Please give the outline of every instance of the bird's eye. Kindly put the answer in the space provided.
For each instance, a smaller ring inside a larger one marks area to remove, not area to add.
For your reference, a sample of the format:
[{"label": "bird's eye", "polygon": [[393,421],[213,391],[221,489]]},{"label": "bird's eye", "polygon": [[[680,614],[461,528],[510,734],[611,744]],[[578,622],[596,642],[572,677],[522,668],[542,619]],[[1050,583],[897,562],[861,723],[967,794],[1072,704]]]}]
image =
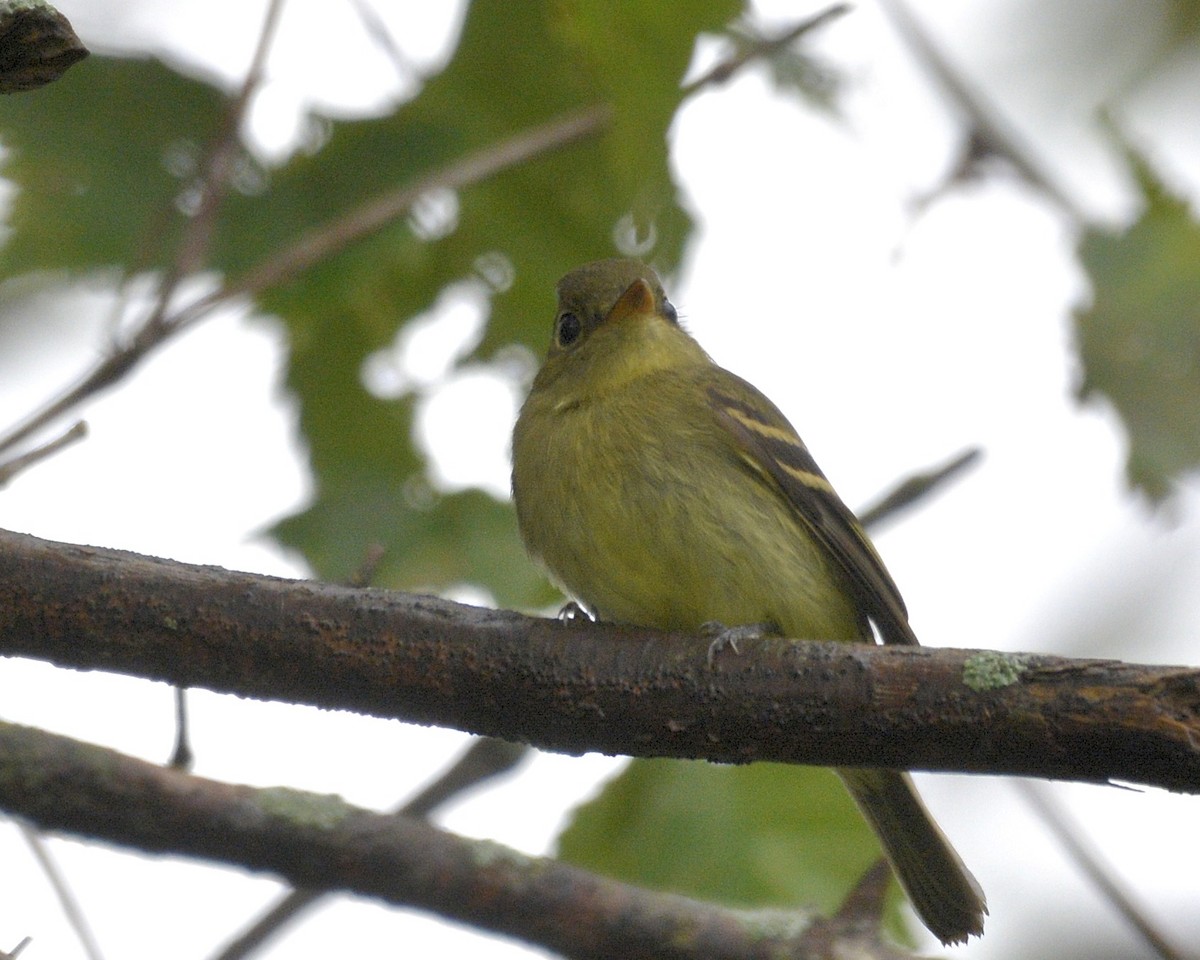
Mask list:
[{"label": "bird's eye", "polygon": [[662,312],[664,317],[673,324],[678,324],[678,314],[674,305],[668,300],[663,298]]},{"label": "bird's eye", "polygon": [[556,328],[556,339],[559,347],[570,347],[579,337],[582,330],[582,323],[574,312],[565,312],[558,317]]}]

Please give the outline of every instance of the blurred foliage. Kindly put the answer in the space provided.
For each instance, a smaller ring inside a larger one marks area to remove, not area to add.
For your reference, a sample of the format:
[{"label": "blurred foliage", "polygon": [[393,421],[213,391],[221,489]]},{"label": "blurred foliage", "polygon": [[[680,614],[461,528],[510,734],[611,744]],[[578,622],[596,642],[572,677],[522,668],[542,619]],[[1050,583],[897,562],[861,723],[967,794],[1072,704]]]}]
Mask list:
[{"label": "blurred foliage", "polygon": [[[459,193],[451,229],[427,239],[410,223],[395,225],[263,300],[264,306],[286,318],[294,334],[289,384],[302,400],[302,424],[321,489],[309,510],[276,528],[282,541],[307,553],[324,577],[341,578],[360,562],[364,543],[379,542],[389,548],[377,574],[382,585],[434,588],[462,581],[484,582],[504,605],[543,605],[553,596],[521,551],[509,507],[471,494],[448,495],[416,507],[405,494],[425,471],[411,450],[410,416],[396,417],[394,406],[371,398],[360,387],[357,372],[364,356],[391,343],[399,319],[427,311],[445,285],[467,277],[492,275],[481,259],[507,276],[492,296],[490,322],[475,355],[482,358],[515,341],[543,352],[551,318],[553,285],[569,266],[614,253],[614,230],[631,213],[655,242],[645,253],[668,270],[677,265],[691,224],[677,200],[667,164],[666,133],[698,30],[719,28],[738,8],[728,1],[689,5],[685,11],[627,5],[614,9],[596,2],[507,4],[490,0],[472,5],[458,49],[447,68],[390,118],[334,125],[329,141],[317,154],[295,161],[273,178],[272,194],[291,198],[286,206],[302,210],[321,202],[329,214],[398,182],[405,183],[509,135],[581,107],[603,102],[617,106],[615,123],[605,134],[514,168]],[[257,231],[247,226],[235,246],[253,242]],[[296,230],[292,226],[269,242],[276,245]],[[330,377],[330,359],[342,367],[342,375]]]},{"label": "blurred foliage", "polygon": [[[356,120],[314,119],[311,145],[269,171],[242,153],[207,263],[234,278],[346,211],[532,127],[584,107],[607,104],[614,120],[604,132],[431,202],[442,214],[396,222],[257,300],[256,307],[281,317],[289,336],[287,384],[300,403],[300,426],[318,491],[310,507],[275,528],[279,541],[302,552],[323,579],[344,580],[361,566],[375,543],[386,548],[373,582],[388,586],[435,589],[463,582],[484,584],[504,606],[542,606],[554,595],[520,549],[511,507],[478,491],[442,496],[429,487],[424,461],[411,442],[416,397],[376,398],[363,386],[363,360],[391,346],[405,321],[428,310],[448,285],[471,278],[487,291],[491,312],[484,335],[462,362],[486,364],[514,342],[541,354],[550,329],[553,284],[566,269],[595,257],[637,251],[668,273],[677,266],[693,226],[673,183],[665,140],[699,32],[722,30],[743,11],[738,0],[700,0],[687,4],[613,4],[600,0],[478,0],[470,5],[456,54],[412,99],[382,116]],[[168,267],[195,199],[203,152],[222,122],[227,99],[209,80],[156,60],[93,56],[36,95],[5,99],[0,111],[1,173],[15,185],[0,260],[0,280],[114,269],[131,274]],[[879,853],[877,842],[831,772],[763,765],[739,768],[639,760],[579,811],[560,841],[562,857],[613,876],[736,904],[812,904],[832,910]],[[1140,219],[1121,234],[1087,229],[1078,252],[1093,284],[1094,302],[1076,315],[1083,368],[1080,396],[1107,396],[1128,426],[1130,479],[1154,498],[1165,495],[1174,476],[1200,463],[1200,230],[1184,204],[1168,196],[1144,164],[1133,161],[1147,203]],[[772,82],[828,109],[838,91],[828,67],[804,52],[785,46],[767,60]],[[1199,3],[1170,3],[1173,44],[1195,36]],[[739,53],[765,39],[747,20],[725,36]],[[0,326],[37,319],[0,311]]]},{"label": "blurred foliage", "polygon": [[[700,762],[665,760],[634,760],[594,799],[578,808],[559,840],[558,856],[572,863],[624,881],[731,905],[811,906],[827,914],[837,909],[865,872],[883,853],[839,778],[828,769],[770,764],[724,766]],[[891,918],[898,929],[898,910]]]},{"label": "blurred foliage", "polygon": [[[692,224],[678,201],[668,164],[666,137],[698,32],[719,30],[742,9],[737,0],[706,0],[678,8],[584,0],[546,0],[519,4],[481,0],[471,4],[455,57],[410,101],[382,117],[338,122],[318,118],[321,141],[270,172],[242,155],[208,262],[226,275],[237,276],[304,234],[380,194],[415,181],[498,141],[577,109],[603,103],[615,109],[607,131],[437,200],[449,211],[433,228],[416,217],[387,227],[290,283],[259,297],[258,307],[282,317],[291,338],[287,385],[297,398],[318,493],[308,509],[276,527],[276,537],[305,555],[321,577],[340,581],[359,567],[372,544],[386,549],[375,582],[388,586],[435,588],[462,582],[486,583],[505,605],[543,605],[553,596],[520,548],[509,506],[476,493],[412,496],[424,481],[425,465],[412,446],[412,398],[378,399],[362,387],[363,359],[392,343],[399,325],[431,307],[443,287],[476,276],[492,291],[490,323],[472,358],[486,360],[499,347],[518,341],[541,353],[549,329],[553,284],[566,269],[640,240],[640,252],[669,272],[677,265]],[[14,102],[0,118],[0,136],[9,150],[2,173],[18,186],[9,221],[14,233],[0,253],[0,280],[35,271],[83,271],[116,266],[130,273],[168,265],[194,197],[204,147],[221,123],[225,99],[211,85],[154,60],[92,58],[37,98]]]},{"label": "blurred foliage", "polygon": [[[184,220],[180,211],[204,142],[219,125],[225,98],[210,85],[185,76],[154,60],[120,60],[92,55],[57,82],[32,95],[5,99],[0,117],[0,137],[6,150],[0,172],[18,187],[6,219],[11,232],[0,251],[0,281],[32,271],[84,271],[110,266],[134,269],[166,265]],[[19,315],[0,316],[0,323],[19,321]]]},{"label": "blurred foliage", "polygon": [[1082,399],[1102,394],[1113,404],[1124,423],[1128,437],[1127,471],[1130,482],[1152,498],[1160,499],[1169,494],[1173,478],[1200,465],[1200,228],[1186,203],[1169,195],[1146,164],[1132,153],[1129,158],[1144,198],[1144,207],[1136,222],[1116,233],[1094,227],[1083,232],[1078,252],[1092,285],[1091,304],[1076,313],[1076,330],[1084,372],[1078,391]]},{"label": "blurred foliage", "polygon": [[1169,0],[1166,12],[1168,25],[1167,38],[1167,50],[1171,51],[1195,43],[1200,34],[1200,0]]}]

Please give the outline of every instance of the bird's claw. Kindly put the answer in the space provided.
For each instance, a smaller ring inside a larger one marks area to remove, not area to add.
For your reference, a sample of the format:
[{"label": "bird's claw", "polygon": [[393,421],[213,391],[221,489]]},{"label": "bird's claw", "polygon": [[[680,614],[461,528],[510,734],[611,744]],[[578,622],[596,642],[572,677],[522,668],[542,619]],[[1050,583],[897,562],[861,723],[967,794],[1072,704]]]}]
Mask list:
[{"label": "bird's claw", "polygon": [[742,640],[756,640],[771,636],[779,636],[780,630],[774,623],[763,622],[730,627],[716,621],[709,621],[701,625],[701,635],[715,636],[708,648],[706,657],[708,666],[712,668],[717,655],[727,648],[731,649],[736,654],[741,654],[737,643]]},{"label": "bird's claw", "polygon": [[559,611],[556,618],[561,622],[567,624],[582,620],[585,622],[594,622],[596,618],[581,604],[576,601],[572,600],[566,603]]}]

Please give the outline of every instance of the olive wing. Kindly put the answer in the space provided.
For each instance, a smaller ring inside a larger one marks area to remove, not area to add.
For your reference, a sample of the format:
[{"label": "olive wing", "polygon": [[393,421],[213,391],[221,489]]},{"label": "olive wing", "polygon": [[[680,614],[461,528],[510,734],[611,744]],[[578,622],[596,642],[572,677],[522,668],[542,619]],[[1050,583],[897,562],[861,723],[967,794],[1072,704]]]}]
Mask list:
[{"label": "olive wing", "polygon": [[724,428],[742,460],[755,472],[770,479],[797,515],[843,571],[861,614],[873,621],[885,643],[914,644],[919,643],[908,622],[906,607],[895,584],[854,514],[840,499],[789,422],[777,408],[751,384],[718,367],[718,379],[707,386],[707,397],[717,422]]}]

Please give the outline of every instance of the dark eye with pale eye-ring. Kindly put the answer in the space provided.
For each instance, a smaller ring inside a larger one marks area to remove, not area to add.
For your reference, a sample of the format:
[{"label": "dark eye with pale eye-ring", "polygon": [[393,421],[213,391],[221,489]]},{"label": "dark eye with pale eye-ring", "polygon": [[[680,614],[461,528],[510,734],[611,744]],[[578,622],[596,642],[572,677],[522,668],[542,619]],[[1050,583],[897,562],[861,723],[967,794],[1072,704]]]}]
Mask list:
[{"label": "dark eye with pale eye-ring", "polygon": [[662,311],[664,317],[673,324],[678,324],[678,314],[674,305],[668,300],[664,298],[663,302]]},{"label": "dark eye with pale eye-ring", "polygon": [[574,312],[565,312],[558,317],[556,325],[556,339],[559,347],[568,347],[577,341],[582,331],[582,323]]}]

